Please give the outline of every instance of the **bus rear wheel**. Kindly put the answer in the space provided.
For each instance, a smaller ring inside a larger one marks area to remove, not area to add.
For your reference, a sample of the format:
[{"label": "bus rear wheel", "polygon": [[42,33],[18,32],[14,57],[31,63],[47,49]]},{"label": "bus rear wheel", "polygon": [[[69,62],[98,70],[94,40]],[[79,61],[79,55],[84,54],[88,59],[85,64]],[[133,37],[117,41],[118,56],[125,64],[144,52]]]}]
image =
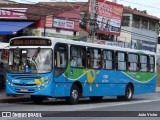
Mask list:
[{"label": "bus rear wheel", "polygon": [[102,101],[103,97],[104,96],[91,96],[93,97],[89,97],[91,101],[95,102],[99,102]]},{"label": "bus rear wheel", "polygon": [[43,102],[44,98],[45,97],[39,96],[31,96],[31,100],[36,104],[41,104]]},{"label": "bus rear wheel", "polygon": [[131,101],[133,96],[133,89],[132,85],[128,84],[125,91],[125,95],[123,96],[117,96],[117,98],[118,100]]},{"label": "bus rear wheel", "polygon": [[69,104],[73,105],[78,103],[79,99],[79,93],[80,95],[79,87],[75,84],[73,84],[73,85],[70,92],[70,96],[66,99]]}]

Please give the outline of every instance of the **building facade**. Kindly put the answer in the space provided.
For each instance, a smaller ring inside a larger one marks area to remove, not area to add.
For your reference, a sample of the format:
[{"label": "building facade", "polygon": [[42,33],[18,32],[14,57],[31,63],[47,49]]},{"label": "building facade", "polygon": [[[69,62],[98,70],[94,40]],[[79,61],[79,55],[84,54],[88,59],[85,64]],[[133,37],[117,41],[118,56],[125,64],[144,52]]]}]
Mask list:
[{"label": "building facade", "polygon": [[119,37],[118,36],[118,41],[126,42],[131,44],[131,48],[135,49],[151,51],[156,52],[156,48],[157,44],[158,35],[159,21],[160,19],[158,18],[147,14],[146,11],[139,11],[135,9],[136,10],[133,10],[130,8],[125,7],[124,10],[123,18],[122,22],[121,33]]},{"label": "building facade", "polygon": [[[88,31],[86,26],[89,24],[88,17],[88,7],[89,7],[87,2],[73,2],[69,3],[63,2],[41,2],[37,4],[0,4],[1,9],[0,12],[0,18],[2,25],[0,22],[0,41],[5,41],[12,37],[25,35],[44,36],[50,36],[67,38],[77,40],[81,40],[86,41],[86,38],[89,37],[90,32]],[[111,27],[109,32],[107,31],[99,30],[101,32],[97,32],[98,30],[96,30],[96,38],[97,43],[104,44],[110,44],[109,41],[114,41],[117,46],[117,41],[123,43],[128,43],[133,49],[137,49],[153,51],[155,52],[157,43],[158,35],[159,18],[146,14],[145,11],[140,11],[129,9],[131,8],[124,7],[123,14],[122,23],[121,27],[121,18],[115,19],[111,19],[116,17],[113,10],[113,16],[110,16],[110,22],[109,26]],[[13,22],[21,22],[26,25],[22,27],[14,30],[9,34],[9,30],[12,28],[16,28],[18,26]],[[100,12],[97,14],[97,26],[102,25],[102,16]],[[17,13],[17,18],[11,15],[14,9],[25,11],[22,13]],[[116,10],[122,11],[122,6],[108,2],[106,5],[111,3],[111,6],[115,6]],[[4,22],[11,22],[10,27],[4,27]],[[103,18],[109,19],[106,14],[106,16],[103,16]],[[5,32],[3,28],[8,28]],[[117,32],[119,35],[112,34]],[[102,26],[107,26],[106,24]],[[118,28],[113,26],[118,26]],[[7,13],[10,12],[10,14]]]},{"label": "building facade", "polygon": [[[77,39],[82,38],[87,35],[87,31],[86,33],[85,29],[79,27],[80,19],[80,13],[83,8],[82,6],[87,3],[86,2],[82,2],[73,4],[73,9],[68,3],[62,2],[46,2],[34,4],[20,4],[22,3],[17,4],[13,3],[6,4],[2,3],[0,3],[1,10],[0,11],[0,41],[4,42],[8,42],[10,38],[18,36],[34,35],[35,36],[48,36],[61,37],[73,39]],[[78,8],[81,7],[81,9]],[[13,11],[18,11],[16,12]]]}]

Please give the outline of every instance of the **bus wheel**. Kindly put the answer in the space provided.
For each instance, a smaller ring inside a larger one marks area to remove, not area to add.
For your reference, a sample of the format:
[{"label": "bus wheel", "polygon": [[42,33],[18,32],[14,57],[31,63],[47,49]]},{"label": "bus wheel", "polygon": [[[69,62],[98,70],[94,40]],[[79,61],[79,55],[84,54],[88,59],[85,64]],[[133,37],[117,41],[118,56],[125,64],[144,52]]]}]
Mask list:
[{"label": "bus wheel", "polygon": [[131,85],[129,85],[131,84],[127,85],[125,92],[124,100],[129,101],[131,101],[133,96],[133,89]]},{"label": "bus wheel", "polygon": [[117,98],[118,100],[131,101],[133,96],[133,87],[129,84],[128,84],[125,91],[125,96],[117,96]]},{"label": "bus wheel", "polygon": [[31,100],[36,104],[41,104],[43,102],[44,98],[45,97],[39,96],[31,96]]},{"label": "bus wheel", "polygon": [[77,104],[79,100],[79,95],[80,91],[79,93],[79,87],[75,84],[73,84],[73,85],[70,92],[70,97],[67,98],[67,102],[72,105]]},{"label": "bus wheel", "polygon": [[104,96],[91,96],[93,97],[89,97],[91,101],[95,102],[99,102],[102,101],[103,97]]}]

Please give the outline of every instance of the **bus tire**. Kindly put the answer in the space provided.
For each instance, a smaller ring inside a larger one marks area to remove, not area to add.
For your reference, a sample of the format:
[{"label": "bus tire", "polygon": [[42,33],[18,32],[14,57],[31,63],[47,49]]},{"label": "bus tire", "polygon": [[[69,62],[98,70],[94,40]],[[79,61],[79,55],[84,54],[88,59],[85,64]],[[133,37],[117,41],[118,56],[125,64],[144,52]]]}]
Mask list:
[{"label": "bus tire", "polygon": [[117,99],[121,101],[122,100],[127,101],[131,101],[133,96],[133,89],[132,85],[128,84],[126,87],[125,94],[124,96],[117,96]]},{"label": "bus tire", "polygon": [[70,96],[66,99],[69,104],[73,105],[78,103],[79,99],[79,93],[80,95],[79,87],[75,84],[73,84],[73,85],[70,92]]},{"label": "bus tire", "polygon": [[133,96],[133,92],[134,94],[132,85],[128,84],[126,88],[125,93],[124,100],[127,101],[131,101]]},{"label": "bus tire", "polygon": [[45,97],[39,96],[31,96],[31,100],[36,104],[41,104],[43,102],[44,98]]},{"label": "bus tire", "polygon": [[92,96],[90,97],[89,97],[91,101],[96,102],[101,102],[103,98],[103,96]]}]

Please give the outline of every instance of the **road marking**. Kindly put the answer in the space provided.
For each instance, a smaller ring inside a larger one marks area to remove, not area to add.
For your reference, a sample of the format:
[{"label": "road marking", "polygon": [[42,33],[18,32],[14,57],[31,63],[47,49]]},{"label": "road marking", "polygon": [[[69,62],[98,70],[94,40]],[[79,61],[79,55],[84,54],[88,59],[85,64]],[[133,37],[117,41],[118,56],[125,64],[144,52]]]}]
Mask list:
[{"label": "road marking", "polygon": [[[160,101],[160,99],[156,99],[154,100],[148,100],[138,101],[134,102],[136,101],[132,101],[125,103],[127,102],[123,103],[125,102],[121,103],[123,102],[117,104],[115,103],[109,104],[111,103],[104,102],[106,103],[100,103],[88,104],[78,105],[80,104],[76,105],[72,106],[73,105],[68,105],[54,106],[50,106],[52,107],[48,108],[48,105],[45,109],[43,105],[43,111],[78,111],[92,109],[96,108],[109,107],[116,106],[125,105],[129,105],[142,103],[146,103],[151,102]],[[39,111],[39,110],[37,107],[36,109],[32,109],[32,110],[36,110]],[[39,105],[38,107],[40,107]]]}]

